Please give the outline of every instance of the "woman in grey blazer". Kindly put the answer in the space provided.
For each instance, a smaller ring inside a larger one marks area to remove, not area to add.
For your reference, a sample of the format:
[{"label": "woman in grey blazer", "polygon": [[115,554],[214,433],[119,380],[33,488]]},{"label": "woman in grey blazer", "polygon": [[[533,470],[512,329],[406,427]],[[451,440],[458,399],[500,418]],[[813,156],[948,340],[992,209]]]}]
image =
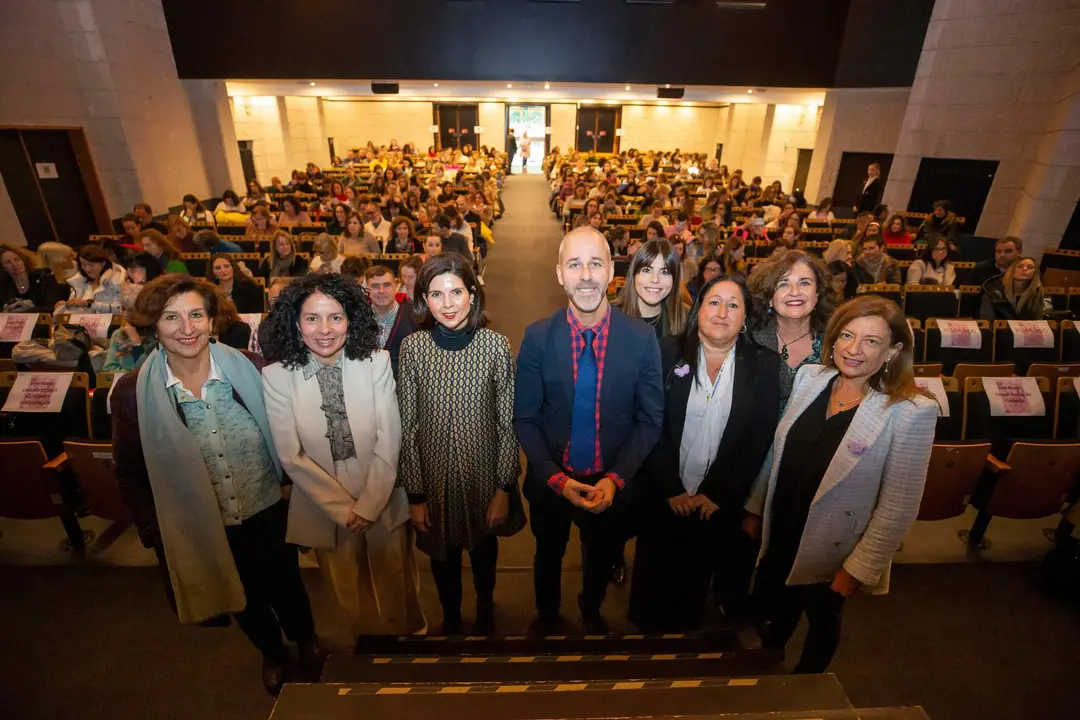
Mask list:
[{"label": "woman in grey blazer", "polygon": [[839,643],[843,599],[864,587],[875,595],[887,592],[891,557],[917,516],[929,461],[938,409],[933,399],[915,387],[912,368],[913,335],[898,305],[883,298],[866,294],[851,300],[836,310],[825,332],[822,365],[807,365],[798,372],[787,408],[777,428],[773,446],[749,498],[744,530],[763,539],[755,593],[763,602],[763,639],[767,647],[783,649],[805,611],[810,630],[795,673],[824,673]]}]

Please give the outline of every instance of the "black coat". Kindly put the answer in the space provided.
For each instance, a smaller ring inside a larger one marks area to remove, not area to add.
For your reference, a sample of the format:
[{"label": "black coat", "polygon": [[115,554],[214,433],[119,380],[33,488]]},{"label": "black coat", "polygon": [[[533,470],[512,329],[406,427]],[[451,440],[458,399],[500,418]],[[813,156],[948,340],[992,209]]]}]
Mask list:
[{"label": "black coat", "polygon": [[980,299],[980,305],[979,318],[992,322],[996,320],[1039,320],[1044,317],[1044,309],[1040,306],[1026,312],[1020,312],[1009,300],[1005,292],[1004,283],[1004,275],[999,275],[989,279],[983,284]]},{"label": "black coat", "polygon": [[507,153],[510,158],[512,158],[516,155],[518,146],[517,139],[514,135],[508,135],[506,147],[507,147]]},{"label": "black coat", "polygon": [[460,254],[472,264],[473,258],[472,254],[468,248],[468,243],[464,235],[453,231],[450,235],[442,240],[442,246],[443,252],[452,252]]},{"label": "black coat", "polygon": [[412,315],[412,308],[410,303],[399,303],[398,313],[385,348],[390,355],[393,375],[396,381],[398,372],[400,347],[405,337],[414,332],[416,328]]},{"label": "black coat", "polygon": [[32,269],[27,272],[29,287],[25,293],[19,293],[13,279],[5,273],[0,280],[0,311],[9,302],[16,300],[28,300],[34,304],[34,311],[51,313],[56,303],[63,300],[67,300],[70,294],[70,287],[65,284],[61,285],[49,269]]},{"label": "black coat", "polygon": [[883,188],[881,178],[877,177],[864,188],[860,187],[856,202],[857,212],[872,212],[876,206],[880,203]]},{"label": "black coat", "polygon": [[232,300],[239,314],[265,312],[264,288],[249,280],[245,282],[234,279],[232,294]]},{"label": "black coat", "polygon": [[[755,343],[742,335],[736,346],[735,373],[731,412],[714,461],[698,490],[719,506],[737,511],[743,507],[772,443],[781,408],[779,376],[781,359],[778,354]],[[640,485],[644,498],[664,502],[685,492],[680,476],[680,449],[686,417],[686,408],[694,379],[692,372],[680,377],[674,370],[681,362],[678,336],[664,339],[661,343],[661,359],[665,393],[664,423],[660,438],[643,466]]]}]

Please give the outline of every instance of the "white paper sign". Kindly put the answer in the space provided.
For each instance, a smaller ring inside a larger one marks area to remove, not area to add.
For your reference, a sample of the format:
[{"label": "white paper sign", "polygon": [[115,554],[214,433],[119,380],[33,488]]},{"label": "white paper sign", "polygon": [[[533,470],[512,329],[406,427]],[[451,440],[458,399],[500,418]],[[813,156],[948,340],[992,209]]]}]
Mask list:
[{"label": "white paper sign", "polygon": [[983,379],[984,388],[989,400],[991,416],[995,417],[1008,416],[1045,416],[1046,410],[1044,401],[1038,387],[1037,378],[1029,377],[985,377]]},{"label": "white paper sign", "polygon": [[973,320],[960,320],[938,319],[938,324],[941,334],[941,347],[948,348],[970,349],[975,350],[981,349],[982,341],[982,336],[977,322]]},{"label": "white paper sign", "polygon": [[58,178],[58,173],[55,164],[51,163],[35,163],[37,175],[39,179],[54,179]]},{"label": "white paper sign", "polygon": [[124,372],[114,372],[112,383],[109,388],[106,399],[106,405],[107,413],[111,415],[111,398],[120,378],[123,376]]},{"label": "white paper sign", "polygon": [[439,126],[437,125],[431,125],[429,130],[433,133],[438,133],[439,131]]},{"label": "white paper sign", "polygon": [[1013,334],[1014,348],[1054,348],[1054,334],[1047,321],[1017,321],[1009,320],[1008,324]]},{"label": "white paper sign", "polygon": [[483,133],[483,127],[478,125],[477,125],[473,127],[474,134],[478,135]]},{"label": "white paper sign", "polygon": [[112,314],[90,313],[79,313],[77,314],[71,314],[68,321],[70,324],[79,325],[85,328],[93,341],[107,341],[109,338],[109,330],[112,320]]},{"label": "white paper sign", "polygon": [[622,128],[618,128],[615,131],[615,135],[620,138],[623,134],[623,130]]},{"label": "white paper sign", "polygon": [[24,372],[18,374],[6,402],[3,407],[3,412],[33,412],[56,413],[61,410],[68,389],[72,381],[74,373],[58,373]]},{"label": "white paper sign", "polygon": [[21,342],[30,340],[39,315],[35,313],[0,313],[0,342]]},{"label": "white paper sign", "polygon": [[941,377],[920,377],[915,379],[916,386],[931,393],[939,406],[939,416],[944,417],[949,417],[950,413],[950,408],[947,395]]},{"label": "white paper sign", "polygon": [[545,134],[547,135],[551,135],[552,133],[552,129],[549,125],[548,127],[545,127]]},{"label": "white paper sign", "polygon": [[244,322],[248,324],[251,329],[251,335],[248,349],[250,352],[259,353],[261,352],[257,337],[259,327],[264,316],[262,313],[243,313],[239,316]]}]

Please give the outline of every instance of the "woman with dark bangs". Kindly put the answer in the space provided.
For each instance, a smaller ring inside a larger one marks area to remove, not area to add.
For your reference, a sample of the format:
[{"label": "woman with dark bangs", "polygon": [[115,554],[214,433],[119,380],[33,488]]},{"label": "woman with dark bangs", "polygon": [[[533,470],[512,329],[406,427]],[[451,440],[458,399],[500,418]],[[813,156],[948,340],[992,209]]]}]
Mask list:
[{"label": "woman with dark bangs", "polygon": [[632,257],[627,273],[627,281],[616,303],[628,316],[641,319],[654,328],[658,339],[681,333],[686,325],[687,309],[680,298],[682,260],[671,243],[663,238],[646,242]]},{"label": "woman with dark bangs", "polygon": [[270,427],[282,466],[297,487],[291,498],[289,541],[315,549],[321,571],[336,596],[353,633],[412,634],[427,628],[418,598],[418,577],[408,524],[409,510],[405,488],[397,484],[401,423],[389,353],[380,349],[378,322],[362,287],[349,277],[312,273],[288,285],[265,320],[263,355],[270,363],[263,372],[263,385]]}]

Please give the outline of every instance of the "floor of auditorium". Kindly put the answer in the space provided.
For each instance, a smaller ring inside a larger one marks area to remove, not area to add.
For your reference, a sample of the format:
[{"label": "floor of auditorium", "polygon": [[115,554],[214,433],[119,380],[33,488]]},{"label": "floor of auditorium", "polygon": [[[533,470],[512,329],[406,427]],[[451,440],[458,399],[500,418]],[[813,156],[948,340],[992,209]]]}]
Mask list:
[{"label": "floor of auditorium", "polygon": [[[0,521],[0,718],[267,718],[273,705],[259,686],[257,656],[237,629],[182,628],[167,609],[152,554],[141,548],[131,529],[110,528],[106,522],[87,517],[82,524],[100,535],[82,560],[56,549],[63,535],[59,523]],[[969,516],[954,523],[920,524],[905,542],[888,597],[853,599],[846,609],[843,643],[832,667],[856,706],[923,705],[934,720],[1041,718],[1080,717],[1080,661],[1080,614],[1040,591],[1038,558],[1049,548],[1039,529],[1048,522],[994,523],[988,534],[994,545],[976,558],[956,538],[956,529],[971,526]],[[547,189],[539,175],[513,175],[503,192],[507,211],[499,226],[484,281],[493,328],[507,335],[516,349],[529,322],[562,306],[566,298],[554,279],[555,253],[561,231],[545,204]],[[497,598],[499,627],[511,632],[523,629],[532,616],[531,535],[526,531],[502,543]],[[320,629],[332,645],[346,645],[331,601],[313,568],[305,573]],[[579,585],[577,543],[572,543],[564,581],[565,615],[576,622],[571,603]],[[614,630],[624,629],[628,586],[614,587],[604,612]],[[427,571],[422,576],[422,598],[431,623],[439,623],[438,603]],[[466,618],[470,618],[471,594],[466,590]]]}]

